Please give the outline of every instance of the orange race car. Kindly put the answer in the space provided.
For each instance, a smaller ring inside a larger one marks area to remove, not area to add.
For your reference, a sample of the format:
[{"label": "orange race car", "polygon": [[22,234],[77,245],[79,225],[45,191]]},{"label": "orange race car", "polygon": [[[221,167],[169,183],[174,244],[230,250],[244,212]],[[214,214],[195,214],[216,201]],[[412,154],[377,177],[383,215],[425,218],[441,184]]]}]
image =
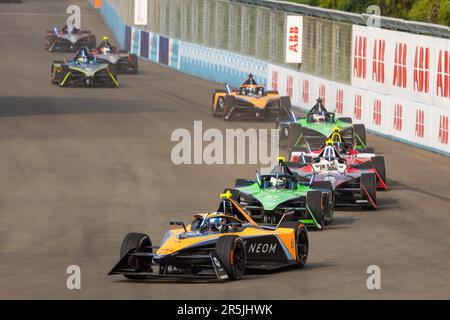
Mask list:
[{"label": "orange race car", "polygon": [[237,117],[255,117],[258,119],[277,119],[281,116],[292,113],[291,108],[291,102],[289,96],[280,96],[278,92],[273,90],[269,91],[265,90],[264,86],[257,84],[252,74],[249,74],[247,80],[241,85],[239,89],[231,89],[229,85],[225,83],[225,90],[215,90],[212,100],[212,112],[214,116],[222,116],[225,121]]}]

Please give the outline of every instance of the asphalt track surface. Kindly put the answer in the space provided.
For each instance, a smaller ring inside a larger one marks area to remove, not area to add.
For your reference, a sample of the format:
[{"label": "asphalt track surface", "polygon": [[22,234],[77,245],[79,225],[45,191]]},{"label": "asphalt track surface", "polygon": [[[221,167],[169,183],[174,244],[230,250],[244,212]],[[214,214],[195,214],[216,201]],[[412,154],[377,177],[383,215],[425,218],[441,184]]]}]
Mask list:
[{"label": "asphalt track surface", "polygon": [[[54,54],[44,51],[44,31],[64,24],[67,1],[26,1],[21,4],[0,4],[0,290],[0,298],[58,298],[211,299],[293,299],[450,298],[450,158],[371,135],[367,136],[369,144],[386,157],[391,190],[379,194],[379,211],[338,211],[333,224],[323,232],[310,232],[310,257],[305,270],[286,270],[274,273],[249,275],[242,281],[226,283],[135,283],[105,275],[117,261],[122,238],[129,231],[147,232],[157,244],[170,220],[190,220],[192,213],[213,210],[218,201],[218,194],[238,177],[253,177],[256,166],[230,165],[174,165],[171,161],[171,132],[178,128],[192,129],[194,120],[202,120],[204,128],[271,128],[272,124],[251,122],[225,122],[210,115],[211,91],[219,85],[149,63],[140,63],[140,75],[119,77],[121,89],[59,88],[50,84],[49,73],[51,61],[72,54]],[[110,33],[97,12],[81,2],[83,27],[93,30],[98,37]],[[66,288],[66,267],[73,264],[81,267],[82,289],[70,291]],[[381,267],[381,290],[368,290],[366,269],[370,264]]]}]

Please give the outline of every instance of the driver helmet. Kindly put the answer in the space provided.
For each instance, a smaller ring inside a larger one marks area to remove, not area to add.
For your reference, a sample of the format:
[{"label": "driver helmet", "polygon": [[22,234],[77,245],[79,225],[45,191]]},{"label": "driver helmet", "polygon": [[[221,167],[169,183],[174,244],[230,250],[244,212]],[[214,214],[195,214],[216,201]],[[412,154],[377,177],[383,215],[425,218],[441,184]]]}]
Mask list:
[{"label": "driver helmet", "polygon": [[208,223],[210,228],[213,230],[221,232],[226,223],[226,219],[221,217],[217,217],[209,219]]},{"label": "driver helmet", "polygon": [[320,114],[313,114],[313,121],[316,122],[323,122],[325,119],[324,115],[322,113]]},{"label": "driver helmet", "polygon": [[81,64],[86,63],[88,62],[88,58],[89,54],[86,49],[87,48],[81,48],[77,56],[77,62]]},{"label": "driver helmet", "polygon": [[334,147],[330,145],[327,145],[324,150],[323,154],[323,158],[328,159],[333,159],[337,157],[336,154]]},{"label": "driver helmet", "polygon": [[68,33],[72,33],[76,30],[75,29],[73,25],[67,25],[66,28],[66,32]]},{"label": "driver helmet", "polygon": [[284,188],[286,185],[286,181],[282,178],[271,177],[270,182],[272,187],[280,188]]},{"label": "driver helmet", "polygon": [[247,96],[251,96],[255,95],[255,90],[256,92],[255,88],[251,87],[246,89],[246,94]]}]

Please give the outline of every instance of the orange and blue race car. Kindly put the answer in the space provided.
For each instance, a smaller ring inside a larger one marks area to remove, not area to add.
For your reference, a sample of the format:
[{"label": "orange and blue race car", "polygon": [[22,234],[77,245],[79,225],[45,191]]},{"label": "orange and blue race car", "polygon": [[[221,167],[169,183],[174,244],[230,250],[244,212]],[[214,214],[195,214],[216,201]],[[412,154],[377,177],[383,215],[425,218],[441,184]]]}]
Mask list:
[{"label": "orange and blue race car", "polygon": [[214,116],[221,117],[225,120],[229,120],[235,118],[247,117],[261,119],[272,119],[277,120],[280,115],[286,113],[291,117],[291,102],[289,96],[280,96],[278,92],[273,90],[269,91],[265,90],[264,86],[257,84],[252,74],[249,74],[247,80],[237,89],[232,89],[227,83],[224,90],[215,90],[212,99],[212,112]]},{"label": "orange and blue race car", "polygon": [[217,209],[213,212],[196,214],[192,223],[187,225],[182,222],[172,221],[169,225],[178,225],[178,228],[168,230],[159,246],[153,246],[149,236],[142,233],[128,233],[122,243],[119,261],[108,275],[122,275],[129,279],[210,279],[222,281],[241,279],[247,269],[272,270],[288,266],[304,267],[306,263],[309,249],[308,234],[303,224],[297,222],[281,220],[277,226],[262,226],[255,223],[247,214],[232,198],[232,193],[228,191],[221,195],[221,201]]}]

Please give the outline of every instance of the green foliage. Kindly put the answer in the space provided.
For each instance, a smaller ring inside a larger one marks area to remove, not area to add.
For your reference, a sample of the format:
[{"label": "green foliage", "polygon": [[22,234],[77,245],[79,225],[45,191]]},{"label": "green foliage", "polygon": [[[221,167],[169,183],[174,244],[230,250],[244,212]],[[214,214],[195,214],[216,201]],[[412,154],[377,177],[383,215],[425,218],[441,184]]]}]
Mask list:
[{"label": "green foliage", "polygon": [[365,13],[368,6],[374,4],[379,6],[381,10],[381,14],[385,16],[403,19],[434,23],[450,26],[450,0],[288,0],[288,1],[326,8],[334,9],[358,13]]}]

